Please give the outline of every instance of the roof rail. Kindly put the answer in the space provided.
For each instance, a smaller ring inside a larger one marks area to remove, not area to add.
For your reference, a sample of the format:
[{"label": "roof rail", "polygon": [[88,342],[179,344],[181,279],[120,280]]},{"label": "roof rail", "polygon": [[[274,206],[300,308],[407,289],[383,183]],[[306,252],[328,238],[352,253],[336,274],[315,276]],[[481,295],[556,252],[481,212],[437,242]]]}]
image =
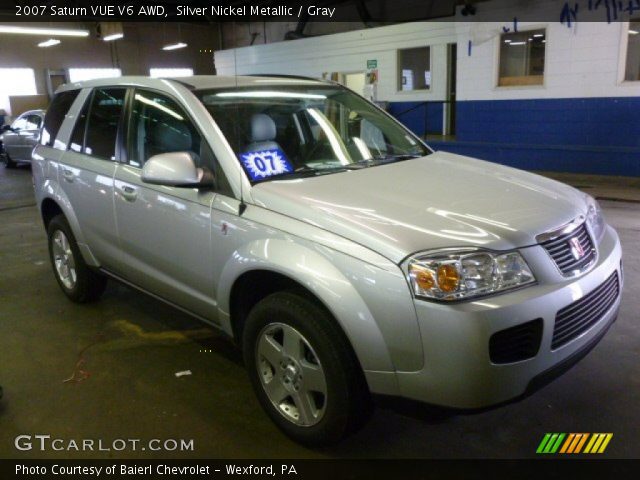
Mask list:
[{"label": "roof rail", "polygon": [[327,82],[327,80],[319,78],[314,78],[314,77],[298,75],[282,74],[249,74],[244,76],[255,77],[266,77],[281,78],[285,78],[305,80],[310,80],[314,81]]},{"label": "roof rail", "polygon": [[184,86],[190,90],[194,90],[197,88],[193,85],[189,83],[179,79],[166,77],[162,77],[161,80],[173,81],[180,84]]}]

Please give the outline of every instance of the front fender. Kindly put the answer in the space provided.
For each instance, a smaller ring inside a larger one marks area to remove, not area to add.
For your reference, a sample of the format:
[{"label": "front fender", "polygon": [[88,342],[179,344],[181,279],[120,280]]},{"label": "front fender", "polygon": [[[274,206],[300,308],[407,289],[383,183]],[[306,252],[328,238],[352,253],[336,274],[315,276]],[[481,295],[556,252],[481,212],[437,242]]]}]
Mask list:
[{"label": "front fender", "polygon": [[230,294],[235,281],[243,274],[252,270],[268,270],[284,275],[303,286],[315,295],[333,315],[347,336],[364,370],[386,372],[401,370],[415,370],[422,367],[423,360],[422,349],[415,312],[408,289],[399,269],[397,273],[391,273],[329,248],[311,243],[304,245],[290,239],[267,238],[253,241],[239,248],[230,258],[222,270],[218,291],[218,300],[223,328],[230,332]]}]

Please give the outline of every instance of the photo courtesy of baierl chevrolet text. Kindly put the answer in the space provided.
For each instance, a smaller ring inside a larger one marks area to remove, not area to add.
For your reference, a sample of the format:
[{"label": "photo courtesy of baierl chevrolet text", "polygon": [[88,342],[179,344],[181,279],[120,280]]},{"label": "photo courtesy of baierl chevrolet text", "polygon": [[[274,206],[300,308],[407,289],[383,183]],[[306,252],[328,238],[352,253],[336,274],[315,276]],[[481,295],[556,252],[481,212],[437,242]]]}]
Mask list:
[{"label": "photo courtesy of baierl chevrolet text", "polygon": [[379,479],[634,478],[640,477],[640,125],[640,0],[122,0],[0,1],[0,479],[175,478]]}]

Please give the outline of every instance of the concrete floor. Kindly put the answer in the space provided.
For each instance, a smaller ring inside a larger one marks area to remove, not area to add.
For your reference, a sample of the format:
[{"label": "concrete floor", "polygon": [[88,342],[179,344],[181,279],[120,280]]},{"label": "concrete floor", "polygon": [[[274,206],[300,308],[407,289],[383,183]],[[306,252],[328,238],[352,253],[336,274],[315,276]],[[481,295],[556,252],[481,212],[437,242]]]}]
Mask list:
[{"label": "concrete floor", "polygon": [[[470,415],[453,415],[414,405],[399,407],[384,403],[363,430],[336,447],[320,450],[309,450],[290,441],[271,424],[255,400],[237,350],[215,332],[187,316],[141,294],[112,283],[100,302],[82,307],[69,302],[59,290],[49,266],[44,232],[32,197],[30,169],[6,170],[0,165],[0,381],[6,395],[0,402],[0,458],[109,458],[175,458],[198,457],[221,458],[369,458],[402,457],[454,458],[469,457],[518,458],[535,456],[534,451],[545,432],[614,432],[614,437],[607,450],[606,457],[640,458],[640,444],[637,439],[640,417],[640,205],[626,202],[602,202],[608,220],[620,233],[625,251],[626,285],[619,319],[599,345],[574,369],[524,401],[487,412]],[[195,451],[186,453],[121,452],[17,452],[12,443],[19,434],[46,434],[65,439],[194,439]],[[176,378],[175,372],[191,370],[193,375]]]}]

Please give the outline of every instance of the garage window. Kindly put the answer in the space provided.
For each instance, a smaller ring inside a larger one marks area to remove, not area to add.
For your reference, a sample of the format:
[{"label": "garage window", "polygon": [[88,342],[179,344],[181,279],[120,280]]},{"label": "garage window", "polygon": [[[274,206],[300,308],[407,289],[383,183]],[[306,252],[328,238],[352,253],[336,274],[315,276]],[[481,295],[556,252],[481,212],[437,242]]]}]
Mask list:
[{"label": "garage window", "polygon": [[172,78],[194,76],[194,71],[190,68],[150,68],[150,78]]},{"label": "garage window", "polygon": [[628,36],[625,76],[625,81],[640,81],[640,18],[638,18],[633,20],[629,23]]},{"label": "garage window", "polygon": [[9,114],[17,115],[23,112],[11,112],[9,97],[17,95],[33,95],[37,94],[35,81],[34,70],[27,68],[0,68],[0,110],[4,110]]},{"label": "garage window", "polygon": [[118,68],[69,68],[69,78],[70,82],[75,82],[94,79],[121,77],[121,70]]},{"label": "garage window", "polygon": [[499,80],[498,86],[516,86],[543,85],[546,39],[545,29],[529,31],[514,33],[505,33],[500,36]]},{"label": "garage window", "polygon": [[398,50],[398,91],[404,91],[430,90],[431,86],[431,68],[430,47],[421,47]]}]

